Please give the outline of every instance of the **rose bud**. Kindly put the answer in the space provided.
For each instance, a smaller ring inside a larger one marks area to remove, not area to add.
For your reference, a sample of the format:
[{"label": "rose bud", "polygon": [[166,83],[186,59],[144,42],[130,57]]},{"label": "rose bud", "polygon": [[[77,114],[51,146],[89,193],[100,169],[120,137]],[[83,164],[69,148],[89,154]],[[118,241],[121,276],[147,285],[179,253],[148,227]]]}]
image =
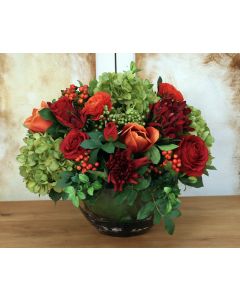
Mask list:
[{"label": "rose bud", "polygon": [[24,126],[25,126],[30,130],[33,132],[40,132],[44,133],[53,123],[51,121],[43,119],[40,115],[38,111],[44,108],[48,108],[48,106],[46,102],[42,101],[41,104],[41,108],[39,109],[33,109],[32,114],[32,116],[28,117],[24,122]]},{"label": "rose bud", "polygon": [[105,128],[104,129],[103,134],[106,141],[116,141],[118,138],[118,133],[117,128],[115,122],[110,122],[108,123],[107,123]]}]

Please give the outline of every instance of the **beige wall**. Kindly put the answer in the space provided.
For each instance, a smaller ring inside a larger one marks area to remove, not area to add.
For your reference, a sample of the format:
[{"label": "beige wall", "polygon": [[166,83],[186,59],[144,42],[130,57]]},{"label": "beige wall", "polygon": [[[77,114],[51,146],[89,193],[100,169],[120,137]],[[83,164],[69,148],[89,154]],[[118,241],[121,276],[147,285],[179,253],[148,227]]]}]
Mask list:
[{"label": "beige wall", "polygon": [[26,189],[18,170],[18,164],[15,158],[18,152],[19,147],[23,144],[22,139],[26,133],[26,129],[22,125],[23,120],[31,114],[33,107],[38,107],[42,99],[49,101],[61,94],[60,90],[79,80],[88,83],[90,79],[95,78],[95,54],[0,54],[0,151],[0,163],[1,167],[0,176],[0,200],[38,199],[37,195],[32,194]]},{"label": "beige wall", "polygon": [[141,76],[149,77],[155,84],[159,75],[162,77],[164,82],[169,82],[175,85],[178,89],[182,91],[188,103],[201,109],[202,113],[208,124],[216,141],[213,147],[214,164],[218,170],[214,172],[212,171],[209,177],[204,176],[205,187],[200,189],[188,188],[184,195],[203,195],[240,194],[240,183],[239,179],[240,169],[240,54],[136,54],[136,59],[138,66],[142,69]]}]

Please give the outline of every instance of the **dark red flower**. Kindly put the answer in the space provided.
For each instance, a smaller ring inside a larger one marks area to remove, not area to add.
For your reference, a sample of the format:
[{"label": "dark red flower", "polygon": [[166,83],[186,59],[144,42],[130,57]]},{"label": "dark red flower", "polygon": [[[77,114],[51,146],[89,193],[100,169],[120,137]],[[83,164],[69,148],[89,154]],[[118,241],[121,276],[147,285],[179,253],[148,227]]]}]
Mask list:
[{"label": "dark red flower", "polygon": [[118,138],[118,133],[117,128],[115,122],[110,122],[108,123],[107,123],[105,128],[104,129],[103,134],[106,141],[116,141]]},{"label": "dark red flower", "polygon": [[92,116],[92,120],[99,120],[101,115],[102,115],[104,110],[104,106],[107,106],[109,112],[112,108],[111,95],[105,92],[98,92],[92,96],[85,104],[84,109],[83,107],[82,113],[88,115]]},{"label": "dark red flower", "polygon": [[179,91],[172,85],[168,83],[160,83],[158,87],[158,95],[164,100],[173,100],[179,102],[183,101],[184,100],[183,96],[180,91]]},{"label": "dark red flower", "polygon": [[64,96],[60,98],[55,102],[53,103],[48,102],[49,107],[52,112],[55,116],[58,121],[65,126],[72,128],[77,128],[81,129],[85,125],[86,119],[84,115],[80,113],[80,111],[75,108],[72,101],[67,97]]},{"label": "dark red flower", "polygon": [[113,155],[111,155],[106,165],[109,171],[108,176],[108,182],[113,184],[114,186],[114,190],[117,191],[122,191],[124,183],[125,184],[130,183],[134,184],[138,184],[137,180],[136,179],[140,177],[142,177],[135,171],[139,168],[144,165],[148,164],[149,160],[145,157],[133,160],[131,157],[131,153],[127,150],[122,150],[118,149]]},{"label": "dark red flower", "polygon": [[189,176],[201,176],[203,173],[209,156],[208,149],[204,142],[200,137],[192,135],[188,135],[183,137],[178,148],[176,152],[180,159],[181,159],[181,163],[182,165],[180,171],[187,174]]},{"label": "dark red flower", "polygon": [[72,129],[65,137],[61,143],[60,145],[60,149],[66,159],[70,159],[72,160],[76,159],[79,155],[83,154],[86,150],[79,145],[85,140],[89,138],[89,136],[85,133],[77,129]]},{"label": "dark red flower", "polygon": [[185,133],[194,130],[190,126],[192,122],[189,118],[189,114],[191,113],[191,109],[186,106],[186,101],[177,102],[167,99],[165,100],[161,100],[154,104],[151,108],[152,121],[147,125],[152,126],[159,128],[161,136],[164,137],[175,138],[184,134]]}]

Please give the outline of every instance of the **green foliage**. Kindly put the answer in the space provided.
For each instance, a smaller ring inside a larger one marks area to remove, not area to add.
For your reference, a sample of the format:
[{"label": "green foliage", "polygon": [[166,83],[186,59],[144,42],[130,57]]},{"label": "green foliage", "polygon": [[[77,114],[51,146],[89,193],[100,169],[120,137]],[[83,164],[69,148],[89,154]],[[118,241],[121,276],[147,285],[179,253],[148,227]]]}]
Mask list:
[{"label": "green foliage", "polygon": [[212,136],[209,128],[206,123],[201,114],[201,111],[192,106],[188,106],[191,110],[191,112],[189,116],[190,120],[192,120],[192,124],[190,126],[194,128],[195,130],[196,131],[191,133],[194,134],[200,137],[206,144],[209,148],[211,147],[214,142],[214,140],[213,136]]},{"label": "green foliage", "polygon": [[94,79],[89,82],[89,86],[88,90],[89,96],[92,96],[94,93],[94,89],[96,88],[98,81],[95,79]]},{"label": "green foliage", "polygon": [[189,176],[191,177],[185,176],[180,176],[179,179],[183,184],[197,188],[199,188],[203,187],[203,185],[202,176],[198,177]]},{"label": "green foliage", "polygon": [[102,182],[91,177],[91,175],[81,174],[75,173],[77,174],[72,175],[68,180],[67,186],[65,186],[64,191],[68,196],[68,197],[72,202],[75,207],[79,207],[81,202],[82,201],[94,196],[94,193],[101,189],[102,189]]},{"label": "green foliage", "polygon": [[125,72],[121,73],[104,73],[99,77],[99,81],[96,88],[93,92],[104,91],[111,95],[112,102],[115,107],[121,107],[123,113],[130,108],[133,108],[140,113],[145,113],[149,111],[149,104],[157,102],[158,98],[156,94],[153,90],[153,86],[148,80],[144,80],[137,76],[136,73],[137,69],[134,63],[132,63],[130,71]]},{"label": "green foliage", "polygon": [[158,164],[160,162],[161,156],[159,149],[155,146],[153,146],[146,152],[146,156],[151,160],[153,164]]},{"label": "green foliage", "polygon": [[164,151],[168,151],[173,150],[179,147],[177,146],[179,145],[174,144],[170,144],[168,145],[162,145],[158,146],[160,150]]},{"label": "green foliage", "polygon": [[[62,140],[61,138],[54,140],[49,134],[45,133],[44,134],[38,133],[29,133],[27,137],[23,139],[26,145],[20,148],[20,154],[16,157],[20,164],[20,173],[24,178],[25,183],[26,181],[26,186],[31,192],[36,193],[42,195],[46,195],[52,190],[58,192],[62,191],[61,187],[57,186],[56,185],[60,173],[64,171],[71,171],[74,164],[70,161],[65,159],[62,154],[59,150],[59,146]],[[54,198],[57,196],[52,193],[51,194]]]}]

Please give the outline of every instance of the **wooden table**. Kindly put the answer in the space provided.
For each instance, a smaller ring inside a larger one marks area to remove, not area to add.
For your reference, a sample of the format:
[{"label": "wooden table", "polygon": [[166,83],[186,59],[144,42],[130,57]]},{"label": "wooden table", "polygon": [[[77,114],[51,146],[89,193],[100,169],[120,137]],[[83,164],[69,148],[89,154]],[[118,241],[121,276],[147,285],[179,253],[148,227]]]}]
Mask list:
[{"label": "wooden table", "polygon": [[240,247],[240,196],[217,196],[215,197],[188,197],[182,198],[182,216],[176,220],[176,229],[173,236],[169,236],[164,230],[162,224],[154,226],[148,233],[138,236],[127,238],[120,238],[107,236],[97,232],[95,228],[86,221],[79,210],[73,207],[69,201],[59,202],[55,205],[50,201],[29,201],[7,202],[0,202],[0,247]]}]

